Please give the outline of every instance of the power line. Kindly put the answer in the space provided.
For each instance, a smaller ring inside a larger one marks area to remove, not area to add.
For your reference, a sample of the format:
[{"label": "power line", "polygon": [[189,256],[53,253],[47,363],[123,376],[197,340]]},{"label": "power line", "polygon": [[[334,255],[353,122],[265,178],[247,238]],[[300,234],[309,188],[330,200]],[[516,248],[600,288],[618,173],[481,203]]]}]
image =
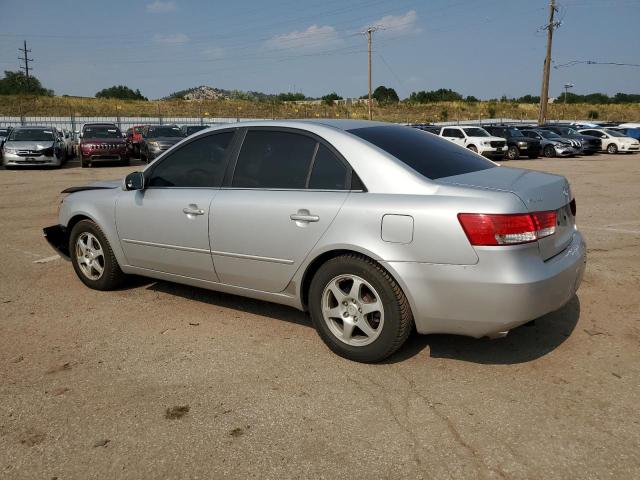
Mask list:
[{"label": "power line", "polygon": [[589,60],[581,61],[576,60],[568,62],[562,64],[554,65],[554,69],[569,67],[581,64],[592,65],[602,65],[621,66],[640,67],[640,64],[625,63],[617,62],[601,62]]},{"label": "power line", "polygon": [[33,59],[29,58],[28,55],[31,51],[30,49],[27,49],[27,44],[25,39],[24,41],[24,46],[25,47],[17,49],[22,52],[23,52],[24,57],[18,57],[19,60],[24,61],[24,66],[20,66],[20,69],[24,70],[26,75],[27,81],[29,78],[29,62],[33,62]]}]

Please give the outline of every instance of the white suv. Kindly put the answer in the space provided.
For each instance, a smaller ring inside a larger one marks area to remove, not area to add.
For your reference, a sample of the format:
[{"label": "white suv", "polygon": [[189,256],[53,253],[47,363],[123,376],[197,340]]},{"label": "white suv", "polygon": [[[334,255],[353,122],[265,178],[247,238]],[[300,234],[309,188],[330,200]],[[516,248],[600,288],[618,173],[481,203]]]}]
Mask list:
[{"label": "white suv", "polygon": [[487,131],[482,128],[473,126],[441,127],[439,135],[444,138],[469,149],[484,156],[491,157],[503,157],[506,150],[506,141],[504,138],[491,136]]}]

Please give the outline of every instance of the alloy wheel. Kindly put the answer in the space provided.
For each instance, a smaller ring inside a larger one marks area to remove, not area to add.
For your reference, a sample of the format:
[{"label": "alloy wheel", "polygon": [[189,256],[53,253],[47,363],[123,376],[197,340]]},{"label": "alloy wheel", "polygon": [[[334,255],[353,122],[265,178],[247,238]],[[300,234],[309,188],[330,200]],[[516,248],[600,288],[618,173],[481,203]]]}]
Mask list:
[{"label": "alloy wheel", "polygon": [[103,275],[105,264],[105,259],[102,247],[96,236],[89,232],[83,232],[77,237],[75,252],[78,265],[83,274],[90,280],[99,280]]},{"label": "alloy wheel", "polygon": [[325,286],[322,296],[322,315],[330,331],[337,339],[351,346],[363,346],[368,345],[375,341],[381,333],[384,325],[384,309],[381,297],[374,287],[367,281],[356,275],[347,274],[335,277]]}]

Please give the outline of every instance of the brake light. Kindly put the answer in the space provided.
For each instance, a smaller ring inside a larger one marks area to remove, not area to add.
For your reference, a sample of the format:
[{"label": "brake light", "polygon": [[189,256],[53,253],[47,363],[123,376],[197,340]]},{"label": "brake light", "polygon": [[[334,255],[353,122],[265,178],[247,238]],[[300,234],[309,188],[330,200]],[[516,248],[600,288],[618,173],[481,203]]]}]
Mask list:
[{"label": "brake light", "polygon": [[477,246],[510,245],[528,243],[555,234],[557,217],[555,210],[522,214],[494,214],[460,213],[457,217],[471,244]]}]

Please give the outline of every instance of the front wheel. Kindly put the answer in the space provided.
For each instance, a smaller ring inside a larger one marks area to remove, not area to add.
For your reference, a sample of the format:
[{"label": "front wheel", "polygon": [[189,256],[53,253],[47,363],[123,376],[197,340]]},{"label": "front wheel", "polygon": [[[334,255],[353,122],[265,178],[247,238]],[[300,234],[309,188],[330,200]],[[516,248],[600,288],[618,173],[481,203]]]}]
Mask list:
[{"label": "front wheel", "polygon": [[75,272],[83,283],[90,288],[98,290],[111,290],[117,288],[123,281],[125,277],[102,230],[92,220],[81,220],[72,229],[69,240],[69,250],[71,259]]},{"label": "front wheel", "polygon": [[618,149],[617,145],[613,144],[609,144],[607,148],[607,152],[610,154],[614,154],[618,153]]},{"label": "front wheel", "polygon": [[512,145],[513,146],[509,146],[506,155],[507,159],[511,160],[515,160],[519,159],[520,155],[518,148],[516,146]]},{"label": "front wheel", "polygon": [[347,254],[332,259],[323,264],[312,279],[309,294],[309,307],[313,324],[322,339],[333,352],[348,359],[361,362],[378,362],[388,357],[403,345],[411,331],[413,319],[408,300],[395,280],[378,264],[363,256],[355,254]]},{"label": "front wheel", "polygon": [[552,158],[555,157],[556,154],[555,149],[552,145],[546,145],[544,149],[544,156],[548,158]]}]

